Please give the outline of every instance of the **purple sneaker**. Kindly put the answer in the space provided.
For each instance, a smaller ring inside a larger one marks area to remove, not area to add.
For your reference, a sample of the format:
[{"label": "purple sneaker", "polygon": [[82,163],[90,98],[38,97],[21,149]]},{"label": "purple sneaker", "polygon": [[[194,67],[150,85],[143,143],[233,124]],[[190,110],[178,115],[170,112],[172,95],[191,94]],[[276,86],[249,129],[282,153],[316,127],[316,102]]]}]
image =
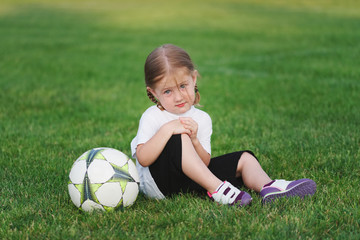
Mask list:
[{"label": "purple sneaker", "polygon": [[309,179],[302,179],[298,180],[292,181],[279,180],[275,180],[265,185],[260,192],[260,195],[263,197],[262,202],[264,204],[271,202],[277,198],[286,197],[292,197],[297,196],[303,198],[308,195],[313,195],[316,190],[316,184],[313,180]]},{"label": "purple sneaker", "polygon": [[252,200],[251,196],[247,193],[238,189],[228,182],[226,181],[218,187],[217,191],[211,194],[208,192],[209,197],[215,201],[216,202],[223,204],[234,205],[240,207],[246,206],[246,205],[250,204]]}]

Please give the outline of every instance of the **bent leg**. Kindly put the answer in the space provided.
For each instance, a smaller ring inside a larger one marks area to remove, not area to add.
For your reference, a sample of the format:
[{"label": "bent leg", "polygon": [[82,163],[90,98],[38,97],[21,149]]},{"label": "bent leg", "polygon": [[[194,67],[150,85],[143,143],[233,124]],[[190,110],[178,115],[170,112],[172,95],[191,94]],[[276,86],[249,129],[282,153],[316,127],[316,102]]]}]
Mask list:
[{"label": "bent leg", "polygon": [[182,133],[181,137],[182,143],[182,169],[185,175],[204,188],[209,192],[215,192],[218,187],[222,184],[222,181],[215,176],[207,167],[200,158],[197,153],[192,144],[191,140],[188,135]]},{"label": "bent leg", "polygon": [[247,152],[244,152],[241,156],[239,160],[237,168],[236,177],[240,177],[241,176],[246,187],[250,189],[257,191],[255,192],[260,192],[263,186],[268,183],[272,181],[272,180],[262,168],[258,161],[254,156]]}]

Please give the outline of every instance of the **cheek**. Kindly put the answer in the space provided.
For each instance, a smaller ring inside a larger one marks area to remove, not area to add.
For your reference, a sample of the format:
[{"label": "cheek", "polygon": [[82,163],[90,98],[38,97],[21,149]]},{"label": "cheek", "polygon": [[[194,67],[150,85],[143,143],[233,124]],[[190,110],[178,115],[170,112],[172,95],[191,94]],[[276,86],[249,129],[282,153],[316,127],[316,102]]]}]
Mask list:
[{"label": "cheek", "polygon": [[167,95],[165,96],[161,96],[159,100],[163,105],[166,105],[170,100],[171,102],[171,96]]},{"label": "cheek", "polygon": [[195,89],[193,88],[189,88],[189,90],[188,88],[186,92],[189,97],[194,97],[195,95]]}]

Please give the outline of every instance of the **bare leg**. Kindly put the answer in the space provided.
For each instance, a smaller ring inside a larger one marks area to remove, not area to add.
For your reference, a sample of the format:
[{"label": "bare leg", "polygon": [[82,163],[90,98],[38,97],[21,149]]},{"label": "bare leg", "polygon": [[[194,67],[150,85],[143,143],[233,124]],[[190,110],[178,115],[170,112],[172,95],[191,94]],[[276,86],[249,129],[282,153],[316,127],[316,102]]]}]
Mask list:
[{"label": "bare leg", "polygon": [[261,188],[272,180],[262,168],[256,158],[254,157],[250,154],[246,152],[244,153],[243,153],[239,160],[237,168],[236,177],[240,177],[241,176],[245,185],[246,186],[250,189],[257,191],[255,192],[260,192]]},{"label": "bare leg", "polygon": [[215,176],[207,167],[200,158],[197,153],[193,146],[191,141],[188,135],[182,133],[181,137],[182,141],[182,168],[184,173],[191,179],[197,183],[211,193],[216,191],[217,187],[223,182]]}]

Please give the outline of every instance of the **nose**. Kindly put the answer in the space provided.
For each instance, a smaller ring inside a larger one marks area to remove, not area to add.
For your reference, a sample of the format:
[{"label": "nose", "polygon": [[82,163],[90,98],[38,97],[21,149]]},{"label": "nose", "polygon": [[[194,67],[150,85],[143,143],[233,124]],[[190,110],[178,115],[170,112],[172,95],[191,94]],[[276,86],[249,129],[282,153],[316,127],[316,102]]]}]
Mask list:
[{"label": "nose", "polygon": [[182,94],[179,89],[176,89],[174,92],[174,100],[177,101],[181,101],[183,98]]}]

